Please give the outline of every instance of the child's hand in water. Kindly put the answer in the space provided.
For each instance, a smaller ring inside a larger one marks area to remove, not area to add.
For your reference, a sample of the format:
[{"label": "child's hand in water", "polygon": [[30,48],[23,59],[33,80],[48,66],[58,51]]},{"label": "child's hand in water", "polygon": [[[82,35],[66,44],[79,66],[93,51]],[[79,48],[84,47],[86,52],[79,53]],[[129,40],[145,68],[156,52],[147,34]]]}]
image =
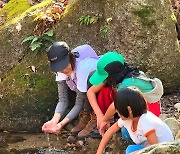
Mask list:
[{"label": "child's hand in water", "polygon": [[110,125],[110,122],[108,121],[102,121],[99,127],[99,132],[103,137],[104,133],[108,130],[106,129],[109,129]]}]

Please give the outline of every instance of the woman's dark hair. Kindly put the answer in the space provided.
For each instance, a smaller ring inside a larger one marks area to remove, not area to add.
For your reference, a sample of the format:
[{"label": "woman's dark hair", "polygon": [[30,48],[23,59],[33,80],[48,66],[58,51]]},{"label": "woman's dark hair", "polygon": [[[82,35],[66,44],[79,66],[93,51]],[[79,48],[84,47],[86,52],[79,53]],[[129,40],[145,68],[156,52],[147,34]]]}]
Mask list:
[{"label": "woman's dark hair", "polygon": [[127,118],[129,117],[129,113],[127,107],[130,106],[132,111],[133,117],[138,117],[142,115],[142,114],[147,112],[147,105],[146,101],[144,97],[138,88],[133,87],[129,87],[119,90],[115,95],[114,103],[115,107],[115,108],[119,113],[121,115]]},{"label": "woman's dark hair", "polygon": [[75,60],[76,62],[74,54],[70,52],[69,55],[69,62],[71,65],[73,71],[75,68]]}]

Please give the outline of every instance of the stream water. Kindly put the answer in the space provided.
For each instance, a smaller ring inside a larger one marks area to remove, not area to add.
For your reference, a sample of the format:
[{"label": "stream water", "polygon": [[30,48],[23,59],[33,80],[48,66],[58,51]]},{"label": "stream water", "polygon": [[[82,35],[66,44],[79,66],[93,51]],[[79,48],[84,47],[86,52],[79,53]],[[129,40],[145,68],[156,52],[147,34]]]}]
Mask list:
[{"label": "stream water", "polygon": [[71,153],[66,151],[67,150],[61,150],[59,146],[60,144],[60,139],[58,135],[43,134],[35,134],[17,133],[1,132],[0,135],[0,154],[67,154]]},{"label": "stream water", "polygon": [[57,135],[52,134],[36,133],[16,133],[4,132],[0,132],[0,154],[86,154],[84,153],[89,154],[95,153],[96,150],[100,140],[98,139],[90,139],[90,138],[85,141],[83,141],[83,146],[77,146],[77,144],[71,144],[67,142],[69,135],[67,132],[63,134]]}]

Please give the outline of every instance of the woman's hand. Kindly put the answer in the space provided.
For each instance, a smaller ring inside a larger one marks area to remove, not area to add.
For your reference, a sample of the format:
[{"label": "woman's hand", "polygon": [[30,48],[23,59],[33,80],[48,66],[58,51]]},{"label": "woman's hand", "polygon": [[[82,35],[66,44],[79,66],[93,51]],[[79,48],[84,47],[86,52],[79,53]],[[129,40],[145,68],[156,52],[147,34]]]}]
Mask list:
[{"label": "woman's hand", "polygon": [[57,123],[52,120],[51,120],[45,123],[44,124],[42,127],[42,131],[47,133],[51,133],[52,131],[52,129],[53,131],[57,124]]},{"label": "woman's hand", "polygon": [[42,126],[42,131],[47,133],[51,133],[56,134],[60,133],[61,130],[63,126],[62,123],[58,123],[58,124],[51,120],[47,122]]},{"label": "woman's hand", "polygon": [[43,124],[42,129],[43,132],[50,133],[54,133],[54,131],[57,126],[58,121],[60,120],[61,116],[59,113],[55,113],[52,119],[49,121]]}]

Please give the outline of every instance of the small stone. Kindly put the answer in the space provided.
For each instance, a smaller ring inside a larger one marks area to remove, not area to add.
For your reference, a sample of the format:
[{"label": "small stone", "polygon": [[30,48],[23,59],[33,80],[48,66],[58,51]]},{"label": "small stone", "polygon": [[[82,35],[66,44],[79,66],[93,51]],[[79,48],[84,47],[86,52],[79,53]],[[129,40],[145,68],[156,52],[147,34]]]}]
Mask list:
[{"label": "small stone", "polygon": [[176,108],[179,114],[180,110],[180,103],[177,103],[173,106]]},{"label": "small stone", "polygon": [[67,142],[70,143],[71,143],[71,144],[76,142],[76,138],[74,136],[70,136],[67,138]]},{"label": "small stone", "polygon": [[77,147],[82,147],[84,144],[85,143],[81,140],[78,140],[76,143]]},{"label": "small stone", "polygon": [[79,146],[80,144],[82,146],[84,143],[81,139],[79,142]]},{"label": "small stone", "polygon": [[70,28],[74,26],[72,24],[68,24],[68,28]]}]

